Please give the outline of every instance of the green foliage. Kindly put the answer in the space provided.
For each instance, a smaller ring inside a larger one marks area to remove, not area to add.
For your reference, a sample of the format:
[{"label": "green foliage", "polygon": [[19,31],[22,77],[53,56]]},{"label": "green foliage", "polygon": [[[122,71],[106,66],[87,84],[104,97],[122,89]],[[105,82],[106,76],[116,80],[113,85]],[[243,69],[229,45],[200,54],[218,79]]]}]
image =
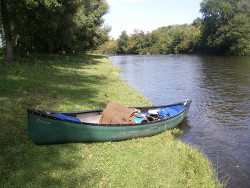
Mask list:
[{"label": "green foliage", "polygon": [[190,25],[184,24],[186,25],[179,25],[164,27],[158,29],[150,33],[145,33],[141,31],[134,31],[136,32],[129,37],[124,30],[117,41],[117,51],[114,53],[121,54],[161,54],[176,53],[174,54],[183,53],[191,53],[196,51],[197,47],[200,37],[200,27],[196,25],[197,26]]},{"label": "green foliage", "polygon": [[96,52],[102,54],[116,54],[117,50],[117,41],[115,40],[110,40],[108,41],[97,48]]},{"label": "green foliage", "polygon": [[149,49],[151,45],[152,41],[151,42],[151,37],[149,33],[145,34],[144,33],[143,31],[139,31],[135,30],[135,33],[129,37],[129,45],[128,53],[131,54],[147,54],[149,53]]},{"label": "green foliage", "polygon": [[233,39],[233,45],[230,46],[229,49],[230,54],[234,54],[242,56],[250,55],[250,17],[248,17],[244,14],[239,14],[235,16],[233,20],[231,20],[228,26],[228,29],[227,38],[229,38]]},{"label": "green foliage", "polygon": [[[29,0],[14,0],[12,1],[6,1],[7,7],[7,12],[11,30],[11,35],[15,52],[19,56],[25,55],[29,52],[35,51],[40,52],[54,53],[63,52],[69,53],[76,52],[84,52],[88,50],[97,48],[101,44],[108,40],[108,36],[107,34],[110,28],[102,27],[104,21],[102,17],[107,12],[108,8],[106,1],[95,0],[91,1],[85,0],[74,0],[70,1],[64,0],[47,0],[43,1]],[[5,30],[1,32],[4,34]]]},{"label": "green foliage", "polygon": [[202,41],[201,41],[203,49],[212,53],[216,53],[236,55],[250,55],[249,45],[250,41],[250,37],[249,33],[250,29],[250,2],[245,0],[235,1],[237,0],[204,0],[201,4],[201,11],[203,14],[203,22],[201,30],[202,34]]},{"label": "green foliage", "polygon": [[118,40],[117,41],[117,53],[120,54],[127,54],[128,52],[129,41],[128,43],[129,38],[126,32],[127,31],[123,31],[120,36]]},{"label": "green foliage", "polygon": [[102,44],[108,40],[108,33],[110,29],[111,28],[100,28],[104,21],[104,20],[100,18],[107,12],[108,7],[105,1],[95,0],[93,1],[85,0],[81,2],[80,6],[79,6],[74,18],[75,32],[75,39],[73,43],[75,47],[73,50],[82,51],[90,50],[91,49],[95,49],[101,44]]}]

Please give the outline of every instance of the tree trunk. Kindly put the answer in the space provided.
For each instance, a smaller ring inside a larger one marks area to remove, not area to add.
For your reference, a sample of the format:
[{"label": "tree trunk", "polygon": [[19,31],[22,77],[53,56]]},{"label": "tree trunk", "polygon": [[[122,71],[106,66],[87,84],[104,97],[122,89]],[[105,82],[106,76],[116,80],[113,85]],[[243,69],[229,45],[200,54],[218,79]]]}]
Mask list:
[{"label": "tree trunk", "polygon": [[5,0],[1,0],[1,13],[3,26],[5,42],[6,42],[6,50],[5,59],[7,60],[11,60],[11,59],[13,55],[13,47],[11,35],[10,25],[8,17],[8,12],[6,4],[6,1]]}]

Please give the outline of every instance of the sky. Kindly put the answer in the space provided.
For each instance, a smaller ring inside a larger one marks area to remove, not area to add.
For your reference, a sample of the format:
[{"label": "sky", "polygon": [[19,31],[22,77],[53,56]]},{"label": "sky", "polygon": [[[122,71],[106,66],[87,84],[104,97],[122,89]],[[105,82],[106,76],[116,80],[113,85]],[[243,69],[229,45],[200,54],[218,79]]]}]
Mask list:
[{"label": "sky", "polygon": [[109,34],[111,38],[117,39],[124,30],[130,35],[136,30],[147,32],[150,32],[159,28],[165,26],[180,24],[191,24],[196,17],[201,17],[200,8],[200,4],[203,0],[106,0],[110,7],[108,13],[103,17],[105,21],[105,26],[111,26],[112,29]]}]

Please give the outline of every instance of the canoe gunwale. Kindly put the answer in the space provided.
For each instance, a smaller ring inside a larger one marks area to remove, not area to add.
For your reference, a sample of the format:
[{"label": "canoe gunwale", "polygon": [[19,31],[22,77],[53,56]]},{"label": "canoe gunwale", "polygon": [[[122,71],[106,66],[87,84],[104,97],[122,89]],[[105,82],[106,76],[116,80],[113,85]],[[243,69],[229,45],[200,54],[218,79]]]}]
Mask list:
[{"label": "canoe gunwale", "polygon": [[[189,108],[192,101],[190,100],[185,100],[187,101],[183,102],[167,105],[154,106],[138,107],[130,107],[128,108],[145,109],[150,108],[150,109],[167,107],[172,106],[178,105],[182,105],[186,103],[186,108],[182,111],[175,115],[168,118],[163,118],[165,119],[158,120],[151,122],[146,122],[138,124],[103,124],[95,123],[83,122],[79,122],[63,119],[51,116],[51,114],[49,113],[59,113],[57,112],[51,112],[42,111],[31,109],[27,109],[28,114],[30,114],[34,115],[51,119],[58,121],[63,121],[81,125],[102,126],[100,127],[121,127],[136,126],[140,126],[162,122],[172,119],[181,114],[185,113]],[[70,115],[95,112],[100,112],[104,109],[99,109],[95,110],[80,111],[74,112],[60,112],[61,114]]]}]

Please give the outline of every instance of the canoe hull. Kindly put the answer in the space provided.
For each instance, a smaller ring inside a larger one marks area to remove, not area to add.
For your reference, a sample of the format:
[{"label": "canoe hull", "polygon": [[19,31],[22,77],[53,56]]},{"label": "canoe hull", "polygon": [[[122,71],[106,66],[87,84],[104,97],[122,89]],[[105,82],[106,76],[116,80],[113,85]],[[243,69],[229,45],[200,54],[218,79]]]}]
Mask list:
[{"label": "canoe hull", "polygon": [[130,139],[135,138],[155,135],[165,131],[165,130],[174,128],[176,126],[186,117],[190,105],[189,103],[187,107],[183,112],[179,114],[174,117],[167,119],[163,121],[154,122],[152,123],[122,126],[123,125],[115,126],[106,126],[86,124],[79,124],[67,121],[62,121],[37,115],[37,114],[28,113],[28,117],[29,133],[31,140],[37,144],[52,144],[59,143],[82,142],[89,142],[112,141],[117,141]]}]

